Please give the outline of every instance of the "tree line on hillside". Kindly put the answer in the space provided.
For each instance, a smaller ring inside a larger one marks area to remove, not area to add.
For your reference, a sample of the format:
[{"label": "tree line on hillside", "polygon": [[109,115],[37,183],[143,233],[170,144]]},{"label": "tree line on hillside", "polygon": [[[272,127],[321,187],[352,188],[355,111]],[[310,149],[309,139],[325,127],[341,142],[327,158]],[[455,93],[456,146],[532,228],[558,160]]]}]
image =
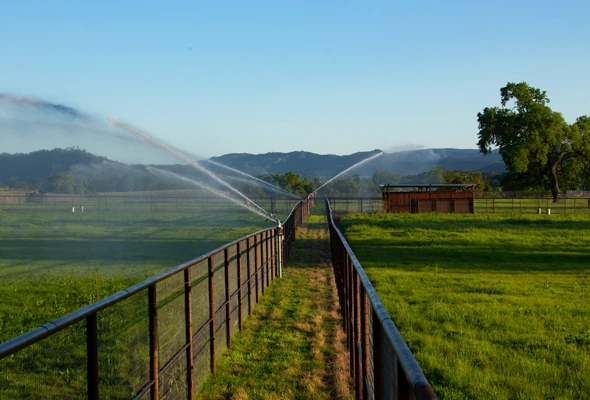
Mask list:
[{"label": "tree line on hillside", "polygon": [[[458,184],[472,183],[476,185],[475,190],[486,192],[500,189],[500,179],[503,174],[493,173],[485,173],[478,171],[445,171],[439,166],[433,170],[415,175],[403,176],[386,171],[377,171],[370,177],[362,177],[358,175],[337,179],[327,185],[320,191],[320,195],[334,196],[375,197],[381,197],[382,185],[393,184],[435,184],[439,183]],[[260,177],[265,180],[293,193],[303,196],[312,192],[320,186],[320,182],[317,178],[311,181],[305,179],[301,180],[298,174],[289,173],[284,175],[278,174],[273,176],[271,181],[269,173]],[[288,174],[289,178],[285,179]]]},{"label": "tree line on hillside", "polygon": [[[71,194],[89,194],[109,192],[155,191],[199,188],[195,185],[174,179],[164,179],[153,174],[143,165],[129,165],[113,162],[107,159],[76,148],[35,151],[29,154],[0,154],[0,185],[29,192]],[[480,190],[490,190],[494,184],[489,184],[484,173],[472,172],[443,171],[439,166],[432,171],[406,177],[386,171],[377,171],[368,177],[354,175],[334,180],[319,193],[331,196],[380,196],[382,184],[409,183],[477,183]],[[319,178],[307,179],[291,171],[284,174],[261,174],[258,178],[297,195],[304,197],[319,188],[322,183]],[[250,197],[268,196],[269,192],[260,185],[235,173],[217,167],[212,170],[241,192]],[[184,176],[194,181],[214,185],[214,181],[204,173],[189,165],[162,165],[157,168]]]}]

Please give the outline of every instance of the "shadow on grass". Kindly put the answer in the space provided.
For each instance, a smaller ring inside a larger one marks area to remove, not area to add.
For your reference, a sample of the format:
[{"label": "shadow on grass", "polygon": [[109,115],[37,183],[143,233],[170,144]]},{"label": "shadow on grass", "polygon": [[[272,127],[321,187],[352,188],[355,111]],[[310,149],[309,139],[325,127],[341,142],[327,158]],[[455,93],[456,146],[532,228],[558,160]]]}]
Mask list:
[{"label": "shadow on grass", "polygon": [[513,244],[489,245],[460,245],[448,247],[429,247],[422,241],[405,241],[398,243],[383,239],[371,239],[359,241],[351,246],[361,263],[374,268],[395,268],[403,270],[414,271],[424,268],[442,268],[465,272],[522,272],[537,271],[563,273],[582,273],[590,271],[590,248],[576,247],[573,253],[571,248],[565,249],[554,248],[541,245],[523,247]]},{"label": "shadow on grass", "polygon": [[73,267],[80,270],[86,265],[96,265],[104,264],[107,269],[110,263],[120,265],[126,263],[135,265],[145,263],[169,264],[169,268],[197,257],[226,243],[226,240],[197,240],[193,241],[185,239],[156,240],[134,239],[128,237],[124,239],[109,240],[102,236],[85,240],[50,240],[46,239],[36,240],[0,240],[1,256],[4,266],[0,271],[0,276],[4,278],[14,278],[33,275],[39,272]]},{"label": "shadow on grass", "polygon": [[534,231],[540,228],[573,230],[586,231],[590,230],[590,219],[582,216],[549,216],[542,215],[518,216],[496,220],[489,220],[486,215],[481,215],[433,214],[429,214],[418,216],[411,214],[395,217],[384,213],[382,219],[377,219],[368,215],[355,214],[354,218],[346,218],[338,221],[339,228],[343,231],[350,226],[361,224],[371,225],[382,229],[403,228],[408,227],[447,231],[451,229],[468,229],[477,228],[490,229],[490,222],[494,224],[493,228],[517,228],[524,231]]}]

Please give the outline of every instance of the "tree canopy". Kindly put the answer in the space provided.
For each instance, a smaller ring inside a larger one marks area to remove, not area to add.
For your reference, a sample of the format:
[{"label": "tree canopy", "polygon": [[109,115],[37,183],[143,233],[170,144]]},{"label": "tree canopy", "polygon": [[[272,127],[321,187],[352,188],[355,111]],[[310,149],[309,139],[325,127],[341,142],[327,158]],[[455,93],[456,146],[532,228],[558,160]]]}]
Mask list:
[{"label": "tree canopy", "polygon": [[560,191],[559,181],[576,188],[585,183],[579,172],[587,170],[590,151],[590,119],[586,116],[580,117],[571,125],[566,122],[561,114],[552,110],[548,105],[550,101],[545,92],[530,86],[526,82],[514,83],[509,82],[506,86],[500,89],[501,99],[501,107],[487,107],[478,114],[479,132],[478,148],[483,154],[490,154],[494,146],[498,147],[507,169],[514,174],[509,178],[512,182],[519,182],[522,188],[534,188],[549,187],[555,202]]}]

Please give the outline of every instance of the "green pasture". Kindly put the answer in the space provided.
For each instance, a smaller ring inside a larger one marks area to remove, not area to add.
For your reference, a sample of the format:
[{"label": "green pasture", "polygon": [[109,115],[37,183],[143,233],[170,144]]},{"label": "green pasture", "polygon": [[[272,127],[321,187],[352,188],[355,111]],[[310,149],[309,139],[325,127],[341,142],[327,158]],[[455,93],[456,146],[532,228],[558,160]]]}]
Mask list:
[{"label": "green pasture", "polygon": [[531,198],[493,198],[487,198],[475,199],[475,213],[509,214],[538,214],[540,208],[542,214],[547,214],[548,208],[551,214],[590,214],[589,199],[585,198],[560,198],[558,202],[554,203],[550,197],[537,199]]},{"label": "green pasture", "polygon": [[219,207],[208,208],[203,212],[158,212],[128,213],[111,210],[107,212],[56,212],[0,213],[0,342],[4,341],[125,288],[155,274],[197,257],[228,242],[258,230],[272,226],[269,221],[245,210],[228,209],[218,202]]},{"label": "green pasture", "polygon": [[209,194],[199,195],[189,191],[149,192],[112,193],[101,195],[64,195],[48,194],[44,195],[6,194],[0,191],[0,214],[49,213],[74,213],[88,212],[98,213],[184,213],[188,214],[203,213],[248,213],[247,207],[255,209],[261,208],[266,211],[271,212],[284,219],[299,200],[291,198],[253,197],[248,201],[232,194],[233,201]]},{"label": "green pasture", "polygon": [[585,215],[545,215],[360,214],[341,217],[340,223],[354,251],[440,399],[573,399],[590,398],[590,221]]}]

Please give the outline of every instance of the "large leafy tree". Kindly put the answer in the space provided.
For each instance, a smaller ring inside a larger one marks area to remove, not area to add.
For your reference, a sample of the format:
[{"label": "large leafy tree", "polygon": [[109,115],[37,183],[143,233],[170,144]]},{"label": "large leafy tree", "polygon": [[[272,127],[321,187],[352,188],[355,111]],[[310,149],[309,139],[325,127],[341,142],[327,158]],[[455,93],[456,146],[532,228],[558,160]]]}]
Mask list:
[{"label": "large leafy tree", "polygon": [[[454,171],[448,170],[443,172],[443,182],[446,184],[476,184],[475,190],[485,192],[492,191],[492,187],[489,182],[485,180],[481,171],[462,171],[456,170]],[[463,189],[467,191],[472,189]]]},{"label": "large leafy tree", "polygon": [[526,82],[510,83],[500,89],[501,97],[501,107],[486,108],[478,114],[479,130],[478,147],[483,154],[490,154],[493,148],[497,146],[508,170],[514,173],[523,186],[539,186],[548,183],[555,202],[560,191],[558,176],[571,177],[579,176],[579,171],[587,166],[589,151],[590,121],[587,116],[580,117],[573,125],[568,124],[560,113],[554,111],[548,106],[549,100],[545,92],[530,86]]}]

